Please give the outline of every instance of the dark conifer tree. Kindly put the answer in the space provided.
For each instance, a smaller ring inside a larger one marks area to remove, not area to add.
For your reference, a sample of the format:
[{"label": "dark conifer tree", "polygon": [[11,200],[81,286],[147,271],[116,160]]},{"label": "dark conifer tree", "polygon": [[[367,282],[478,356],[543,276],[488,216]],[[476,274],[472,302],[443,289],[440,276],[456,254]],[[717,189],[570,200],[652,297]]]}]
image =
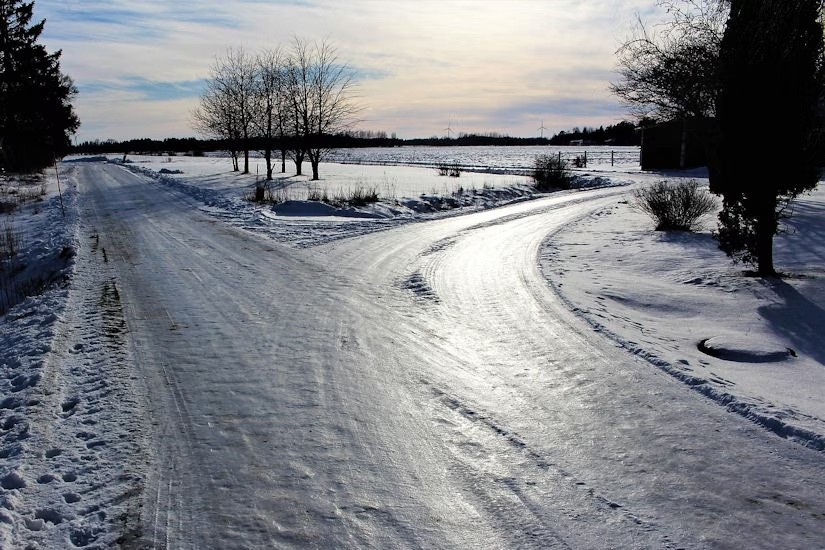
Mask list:
[{"label": "dark conifer tree", "polygon": [[43,45],[37,43],[46,22],[32,23],[34,3],[17,0],[0,0],[0,165],[8,170],[23,172],[38,170],[50,165],[55,157],[64,155],[70,147],[70,137],[80,125],[70,101],[77,91],[70,78],[61,73],[59,62],[61,51],[49,54]]},{"label": "dark conifer tree", "polygon": [[777,233],[783,209],[800,193],[814,188],[819,178],[817,166],[815,132],[818,104],[822,96],[823,29],[819,18],[820,0],[731,0],[729,17],[720,50],[720,88],[717,103],[719,141],[711,168],[711,191],[723,195],[723,210],[720,214],[718,236],[721,248],[733,257],[755,265],[760,276],[775,276],[773,257],[773,237]]}]

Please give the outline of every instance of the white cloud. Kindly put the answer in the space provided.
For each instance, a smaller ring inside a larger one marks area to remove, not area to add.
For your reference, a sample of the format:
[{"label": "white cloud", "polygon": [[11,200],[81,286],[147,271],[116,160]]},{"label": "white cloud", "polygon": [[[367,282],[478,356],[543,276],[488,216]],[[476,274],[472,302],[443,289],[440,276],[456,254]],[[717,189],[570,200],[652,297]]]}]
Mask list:
[{"label": "white cloud", "polygon": [[[78,98],[77,109],[83,123],[80,139],[191,135],[187,117],[197,98],[164,102],[163,116],[158,116],[160,105],[130,91],[129,84],[137,80],[164,83],[192,82],[206,77],[214,58],[230,47],[244,46],[251,51],[289,42],[292,36],[329,40],[337,45],[341,59],[368,76],[358,88],[365,108],[363,126],[409,137],[439,133],[449,118],[468,121],[463,131],[494,131],[532,136],[543,118],[548,129],[595,123],[591,112],[554,112],[563,98],[580,97],[599,104],[619,103],[608,94],[608,81],[615,62],[614,52],[631,27],[635,12],[648,9],[651,3],[640,0],[601,1],[585,0],[480,0],[428,0],[387,2],[383,0],[266,2],[258,1],[172,3],[150,0],[123,3],[111,1],[41,0],[36,3],[37,16],[48,18],[44,39],[50,49],[63,48],[62,67],[82,88],[103,82],[123,84],[123,93],[97,94]],[[529,103],[532,110],[515,117],[515,107]],[[548,110],[539,113],[542,99],[547,99]],[[587,109],[585,102],[569,108]],[[500,116],[509,109],[510,119]]]}]

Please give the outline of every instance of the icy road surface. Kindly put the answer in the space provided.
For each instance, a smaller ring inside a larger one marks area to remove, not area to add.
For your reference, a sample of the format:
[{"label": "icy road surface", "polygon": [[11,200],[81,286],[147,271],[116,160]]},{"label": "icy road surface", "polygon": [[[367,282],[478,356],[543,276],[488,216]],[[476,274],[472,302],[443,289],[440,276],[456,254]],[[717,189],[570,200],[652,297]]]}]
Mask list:
[{"label": "icy road surface", "polygon": [[112,165],[80,166],[86,230],[95,230],[117,277],[135,372],[144,380],[151,441],[138,545],[159,548],[351,547],[398,548],[816,548],[825,546],[825,460],[821,454],[781,439],[704,398],[601,337],[562,306],[537,268],[538,245],[570,221],[620,198],[616,189],[567,194],[475,214],[415,224],[299,251],[226,225],[201,213],[186,198]]}]

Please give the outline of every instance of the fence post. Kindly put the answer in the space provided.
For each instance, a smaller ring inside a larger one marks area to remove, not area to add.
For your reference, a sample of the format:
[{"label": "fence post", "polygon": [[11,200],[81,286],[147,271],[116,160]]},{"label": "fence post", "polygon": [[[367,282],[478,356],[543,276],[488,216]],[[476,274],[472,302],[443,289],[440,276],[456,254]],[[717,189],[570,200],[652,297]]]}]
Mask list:
[{"label": "fence post", "polygon": [[560,167],[562,161],[561,156],[561,151],[558,151],[558,163]]},{"label": "fence post", "polygon": [[611,167],[614,166],[614,151],[611,151]]},{"label": "fence post", "polygon": [[584,168],[587,168],[587,152],[585,149],[584,154]]}]

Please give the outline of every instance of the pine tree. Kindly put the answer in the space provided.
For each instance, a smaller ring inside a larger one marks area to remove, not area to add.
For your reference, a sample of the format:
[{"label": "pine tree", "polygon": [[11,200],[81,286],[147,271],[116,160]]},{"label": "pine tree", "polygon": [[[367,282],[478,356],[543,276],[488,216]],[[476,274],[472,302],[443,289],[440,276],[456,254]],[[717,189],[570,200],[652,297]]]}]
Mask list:
[{"label": "pine tree", "polygon": [[720,88],[717,104],[719,140],[714,161],[711,166],[711,191],[723,195],[723,209],[719,218],[718,238],[722,249],[733,257],[755,265],[759,276],[775,276],[773,257],[773,237],[778,231],[783,209],[798,195],[815,187],[820,175],[817,166],[815,133],[818,106],[822,96],[823,29],[819,19],[820,0],[732,0],[729,17],[720,50]]},{"label": "pine tree", "polygon": [[50,54],[38,42],[46,21],[32,24],[34,2],[23,2],[19,0],[0,0],[0,165],[8,170],[23,172],[38,170],[51,164],[55,156],[61,156],[69,150],[70,136],[79,126],[79,121],[70,102],[77,91],[70,78],[60,72],[60,51]]}]

